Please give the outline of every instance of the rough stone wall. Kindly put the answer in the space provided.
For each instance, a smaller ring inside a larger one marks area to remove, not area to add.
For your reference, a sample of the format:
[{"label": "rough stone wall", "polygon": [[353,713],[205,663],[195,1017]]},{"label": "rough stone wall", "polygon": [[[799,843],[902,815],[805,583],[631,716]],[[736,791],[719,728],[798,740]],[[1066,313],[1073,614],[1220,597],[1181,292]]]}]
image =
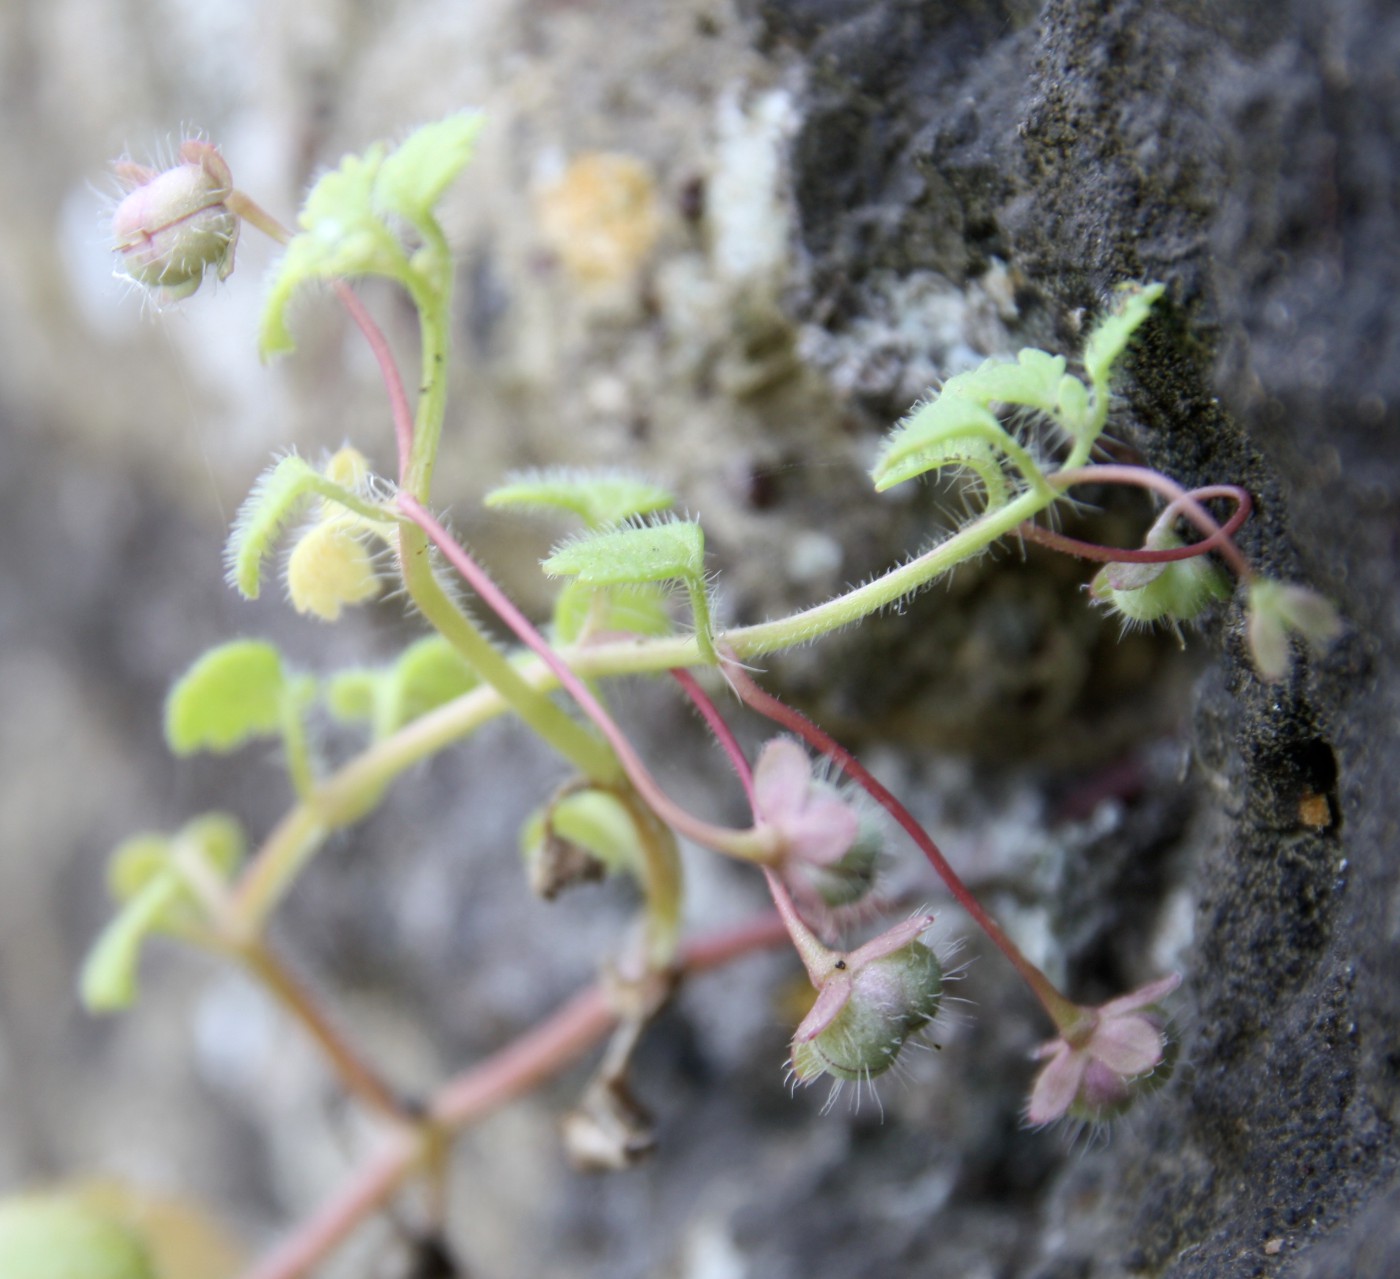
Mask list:
[{"label": "rough stone wall", "polygon": [[[228,287],[161,317],[93,284],[108,271],[86,187],[111,155],[195,122],[222,142],[240,183],[277,210],[339,153],[472,102],[493,121],[448,217],[463,256],[458,381],[441,489],[473,543],[527,601],[543,599],[519,527],[477,518],[474,499],[512,465],[629,459],[657,471],[707,523],[728,617],[744,621],[820,596],[901,556],[928,534],[929,502],[875,500],[861,473],[879,432],[937,377],[1026,342],[1074,351],[1080,323],[1121,279],[1163,279],[1169,298],[1129,359],[1113,433],[1183,483],[1243,482],[1259,501],[1243,538],[1260,562],[1332,594],[1349,625],[1334,652],[1269,690],[1246,672],[1237,605],[1219,610],[1183,660],[1169,644],[1112,641],[1075,596],[1076,570],[1037,556],[990,561],[892,615],[776,662],[771,677],[857,744],[927,820],[1028,946],[1087,1000],[1180,965],[1183,1068],[1159,1098],[1084,1151],[1017,1126],[1038,1016],[993,957],[969,942],[968,1013],[873,1106],[853,1112],[781,1089],[783,961],[760,960],[686,991],[642,1053],[637,1087],[662,1118],[658,1159],[610,1181],[565,1172],[551,1133],[576,1079],[508,1111],[463,1142],[453,1234],[474,1275],[604,1276],[1362,1276],[1400,1267],[1395,1126],[1400,1099],[1400,886],[1395,853],[1397,332],[1400,21],[1381,0],[1046,3],[755,0],[738,11],[711,0],[243,5],[28,0],[0,12],[0,462],[0,1177],[7,1185],[101,1171],[200,1199],[254,1244],[320,1199],[365,1138],[334,1106],[316,1062],[241,983],[181,954],[160,957],[134,1014],[96,1025],[74,1009],[71,974],[99,919],[102,853],[120,836],[220,803],[265,830],[281,808],[266,763],[171,765],[159,744],[156,707],[169,679],[206,646],[232,633],[273,633],[309,666],[386,651],[406,630],[392,609],[332,632],[232,602],[218,580],[223,520],[271,449],[386,438],[374,375],[329,308],[304,307],[298,361],[264,372],[250,353],[263,249],[249,243]],[[284,913],[281,940],[406,1086],[419,1087],[524,1028],[580,983],[626,919],[626,902],[600,893],[546,909],[525,899],[513,851],[515,825],[558,774],[522,736],[505,729],[408,780],[389,811],[329,849]],[[682,799],[711,807],[735,800],[696,727],[659,691],[622,698]],[[578,250],[594,181],[627,184],[636,223],[601,261]],[[749,877],[694,859],[696,920],[731,918],[761,903]],[[388,1237],[346,1257],[334,1274],[372,1274]],[[410,331],[391,294],[369,293],[401,342]],[[1307,825],[1299,801],[1325,795],[1331,823]],[[1130,536],[1133,509],[1108,508],[1106,529]],[[930,892],[910,858],[894,885]],[[579,159],[600,152],[627,164],[591,172]]]}]

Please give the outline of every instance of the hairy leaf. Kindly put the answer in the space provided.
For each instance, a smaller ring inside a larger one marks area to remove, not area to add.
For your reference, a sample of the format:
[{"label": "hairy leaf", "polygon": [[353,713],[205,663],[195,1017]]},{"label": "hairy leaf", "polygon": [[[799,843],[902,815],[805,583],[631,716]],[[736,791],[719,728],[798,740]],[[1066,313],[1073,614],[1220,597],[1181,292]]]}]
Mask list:
[{"label": "hairy leaf", "polygon": [[406,280],[410,269],[405,252],[374,206],[373,195],[385,152],[382,144],[374,145],[362,156],[346,155],[338,168],[323,175],[308,195],[298,220],[302,230],[292,238],[275,268],[261,318],[259,345],[264,358],[292,350],[295,345],[286,323],[286,310],[295,291],[310,281],[373,274]]},{"label": "hairy leaf", "polygon": [[597,587],[575,580],[565,583],[556,599],[553,616],[555,640],[563,644],[574,644],[587,632],[595,633],[622,632],[638,635],[668,635],[672,629],[665,588],[655,583],[636,583],[605,587]]},{"label": "hairy leaf", "polygon": [[247,599],[257,599],[261,588],[261,568],[264,558],[274,549],[277,539],[305,501],[315,490],[319,477],[316,471],[300,457],[289,454],[263,472],[237,514],[224,551],[228,580]]},{"label": "hairy leaf", "polygon": [[547,511],[563,511],[578,515],[590,529],[621,523],[629,519],[669,509],[675,500],[668,491],[637,476],[621,471],[560,470],[521,473],[485,495],[487,507],[518,507]]},{"label": "hairy leaf", "polygon": [[1005,435],[995,416],[982,405],[945,390],[939,397],[917,408],[887,439],[871,475],[878,492],[932,470],[955,465],[972,471],[980,480],[986,492],[988,510],[1004,505],[1010,492],[1002,463],[1002,453],[993,443]]},{"label": "hairy leaf", "polygon": [[544,572],[552,576],[575,576],[580,581],[594,586],[675,580],[693,583],[704,580],[704,535],[698,523],[676,519],[626,525],[585,534],[563,543],[543,563]]},{"label": "hairy leaf", "polygon": [[1065,368],[1065,359],[1034,348],[1023,348],[1015,361],[986,360],[977,369],[954,376],[943,387],[943,396],[956,395],[983,405],[994,402],[1032,407],[1047,413],[1052,413],[1058,402],[1060,384]]},{"label": "hairy leaf", "polygon": [[374,200],[379,207],[416,225],[431,217],[434,207],[448,188],[470,161],[484,118],[479,112],[462,112],[418,128],[384,159],[374,183]]},{"label": "hairy leaf", "polygon": [[1164,292],[1165,286],[1159,283],[1125,286],[1115,307],[1098,322],[1086,341],[1083,356],[1083,363],[1091,383],[1100,394],[1105,393],[1113,366],[1121,355],[1134,333],[1147,318],[1153,305]]}]

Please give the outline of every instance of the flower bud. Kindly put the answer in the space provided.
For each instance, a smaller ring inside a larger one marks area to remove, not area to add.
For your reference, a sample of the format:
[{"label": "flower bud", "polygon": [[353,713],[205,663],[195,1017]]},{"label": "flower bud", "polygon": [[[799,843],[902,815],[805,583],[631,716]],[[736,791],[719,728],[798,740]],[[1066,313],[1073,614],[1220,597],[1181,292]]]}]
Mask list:
[{"label": "flower bud", "polygon": [[298,612],[317,616],[327,621],[337,621],[344,606],[363,603],[379,594],[381,584],[363,534],[353,523],[341,518],[332,518],[311,526],[293,547],[286,564],[285,579],[289,597]]},{"label": "flower bud", "polygon": [[1342,624],[1336,609],[1326,598],[1307,588],[1266,578],[1256,578],[1250,585],[1247,598],[1246,639],[1253,662],[1262,679],[1272,682],[1282,680],[1293,665],[1288,636],[1295,635],[1306,642],[1315,652],[1323,652],[1341,634]]},{"label": "flower bud", "polygon": [[233,190],[231,172],[216,148],[208,143],[190,139],[180,146],[180,163],[162,172],[130,164],[118,166],[118,176],[131,188],[112,216],[112,234],[122,273],[139,283],[159,291],[164,300],[175,301],[196,292],[207,270],[213,269],[222,281],[232,272],[240,222],[226,202]]},{"label": "flower bud", "polygon": [[936,1016],[942,1000],[943,970],[935,954],[916,937],[929,926],[932,917],[924,916],[897,926],[848,956],[835,957],[813,1008],[794,1034],[791,1055],[792,1076],[805,1084],[826,1073],[836,1079],[856,1081],[880,1075],[892,1066],[904,1042]]},{"label": "flower bud", "polygon": [[[1228,598],[1228,582],[1219,568],[1203,554],[1188,559],[1154,563],[1134,563],[1116,562],[1105,565],[1092,579],[1089,590],[1096,602],[1119,614],[1129,626],[1148,625],[1164,620],[1173,624],[1193,620],[1213,600]],[[1182,544],[1173,533],[1164,531],[1148,536],[1145,550],[1172,550]]]}]

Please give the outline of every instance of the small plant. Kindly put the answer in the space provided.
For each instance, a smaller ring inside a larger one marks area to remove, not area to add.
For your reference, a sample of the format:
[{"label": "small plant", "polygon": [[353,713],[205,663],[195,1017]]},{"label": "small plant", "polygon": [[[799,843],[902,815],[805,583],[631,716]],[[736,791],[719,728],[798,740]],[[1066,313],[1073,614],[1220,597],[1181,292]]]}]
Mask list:
[{"label": "small plant", "polygon": [[[293,801],[281,823],[250,847],[232,816],[201,815],[173,834],[141,834],[116,850],[109,877],[119,910],[90,953],[81,988],[92,1009],[117,1010],[135,998],[140,951],[151,934],[170,934],[238,961],[307,1028],[352,1095],[385,1120],[384,1148],[329,1207],[249,1273],[256,1279],[306,1275],[363,1217],[412,1177],[439,1178],[452,1135],[610,1034],[601,1064],[565,1131],[569,1150],[586,1167],[625,1167],[651,1148],[649,1127],[626,1087],[632,1049],[679,979],[789,936],[811,977],[815,1001],[793,1036],[789,1070],[796,1081],[870,1082],[940,1011],[945,972],[923,937],[933,917],[920,913],[845,951],[835,940],[866,917],[883,841],[872,803],[907,833],[960,904],[1027,982],[1054,1027],[1026,1112],[1030,1124],[1111,1117],[1168,1075],[1173,1050],[1161,1004],[1180,979],[1173,974],[1095,1009],[1059,992],[975,899],[907,809],[830,736],[757,685],[745,663],[845,627],[922,589],[1007,536],[1103,562],[1092,597],[1131,624],[1188,622],[1231,591],[1222,564],[1245,586],[1248,642],[1262,679],[1288,675],[1290,633],[1322,645],[1338,630],[1331,606],[1304,588],[1258,577],[1232,539],[1252,507],[1248,493],[1223,484],[1186,492],[1160,473],[1094,460],[1109,414],[1112,369],[1163,293],[1161,284],[1125,286],[1089,333],[1078,374],[1064,357],[1030,349],[954,377],[889,433],[872,475],[879,490],[945,470],[966,478],[979,496],[963,525],[912,559],[829,601],[762,624],[715,631],[701,524],[675,514],[670,493],[632,474],[547,472],[509,477],[486,504],[575,522],[542,567],[560,583],[549,624],[536,628],[433,513],[433,476],[445,419],[454,261],[434,208],[469,160],[481,120],[462,113],[345,160],[312,187],[293,235],[239,191],[215,147],[187,142],[171,170],[125,170],[131,191],[113,223],[120,270],[167,301],[193,293],[209,270],[225,278],[244,221],[282,242],[258,336],[265,357],[295,350],[292,301],[326,281],[367,338],[383,377],[398,458],[394,476],[379,476],[352,446],[319,465],[291,453],[267,468],[238,514],[226,549],[229,584],[249,599],[260,593],[269,556],[289,546],[282,577],[293,608],[327,622],[381,595],[403,591],[428,629],[393,663],[334,671],[300,671],[264,641],[233,641],[203,655],[170,691],[165,734],[174,753],[229,752],[260,738],[279,742]],[[628,874],[642,886],[644,927],[638,947],[613,957],[613,973],[515,1046],[443,1085],[426,1104],[409,1106],[333,1025],[268,946],[266,923],[332,832],[364,819],[405,769],[504,714],[514,714],[568,763],[576,776],[524,820],[522,846],[533,882],[549,897],[582,879]],[[666,671],[707,720],[749,799],[750,823],[717,827],[669,797],[607,709],[608,681]],[[752,865],[766,878],[777,912],[694,941],[682,938],[678,838]],[[1099,547],[1064,537],[1045,523],[1078,486],[1128,484],[1161,496],[1164,506],[1140,550]],[[369,275],[389,277],[409,294],[421,326],[420,390],[415,403],[380,331],[347,282]],[[702,677],[781,729],[751,766]],[[330,767],[307,748],[312,717],[324,715],[361,732],[362,747]],[[461,582],[516,636],[518,649],[502,652],[457,601]],[[1206,505],[1220,500],[1233,507],[1222,525]]]}]

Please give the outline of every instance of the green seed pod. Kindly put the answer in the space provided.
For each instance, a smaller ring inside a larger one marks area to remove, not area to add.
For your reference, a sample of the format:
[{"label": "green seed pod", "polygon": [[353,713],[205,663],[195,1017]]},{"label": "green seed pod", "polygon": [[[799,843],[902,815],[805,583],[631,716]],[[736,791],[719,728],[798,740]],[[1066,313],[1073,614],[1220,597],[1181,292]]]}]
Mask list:
[{"label": "green seed pod", "polygon": [[793,1076],[805,1084],[826,1073],[839,1080],[858,1081],[880,1075],[891,1067],[905,1041],[936,1016],[942,1000],[943,970],[935,954],[919,941],[911,941],[898,949],[858,966],[847,966],[847,960],[840,960],[819,993],[817,1003],[794,1037],[791,1060]]}]

